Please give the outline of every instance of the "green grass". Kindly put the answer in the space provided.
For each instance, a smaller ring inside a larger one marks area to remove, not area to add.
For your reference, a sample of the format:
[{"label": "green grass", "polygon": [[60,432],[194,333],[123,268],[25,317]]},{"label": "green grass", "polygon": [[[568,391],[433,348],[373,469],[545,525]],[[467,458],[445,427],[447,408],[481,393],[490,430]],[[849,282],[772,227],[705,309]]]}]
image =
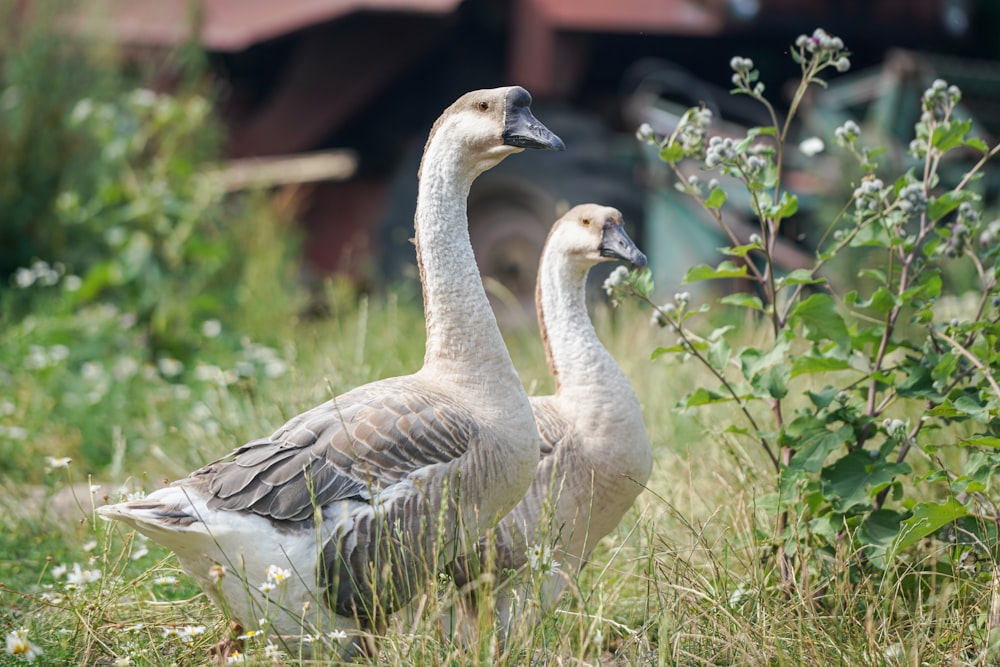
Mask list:
[{"label": "green grass", "polygon": [[[505,650],[486,639],[471,647],[459,646],[437,632],[435,618],[453,597],[447,582],[430,582],[415,619],[390,625],[378,656],[361,664],[492,665],[910,665],[995,664],[998,654],[979,630],[990,605],[988,574],[961,576],[942,566],[943,554],[931,545],[913,552],[902,571],[876,576],[837,565],[850,554],[831,554],[829,562],[806,561],[819,588],[813,597],[787,597],[776,586],[769,553],[758,545],[772,530],[768,513],[757,504],[771,491],[761,454],[725,432],[733,414],[723,406],[696,412],[675,413],[673,404],[700,379],[695,369],[667,357],[650,363],[649,352],[662,341],[642,311],[596,308],[599,332],[634,383],[642,403],[656,458],[649,488],[568,589],[555,612],[536,624],[516,624]],[[269,353],[208,340],[198,358],[223,370],[281,360],[283,375],[246,368],[246,376],[229,384],[206,381],[190,368],[169,381],[154,372],[135,372],[121,388],[112,383],[95,402],[64,415],[65,397],[100,379],[80,349],[43,369],[25,367],[24,322],[5,329],[0,340],[7,377],[3,411],[5,474],[0,509],[0,630],[4,635],[21,628],[42,651],[38,664],[196,665],[209,663],[208,648],[228,636],[228,621],[178,569],[170,553],[94,516],[92,498],[116,497],[122,484],[148,491],[269,430],[289,417],[357,384],[417,369],[423,354],[420,305],[389,297],[357,298],[342,286],[329,289],[334,311],[329,319],[272,321],[263,330],[225,333],[268,342]],[[507,340],[526,386],[538,394],[552,390],[537,334],[533,330],[511,333]],[[59,310],[32,314],[34,339],[47,346],[67,322]],[[100,579],[72,587],[60,566],[100,572]],[[46,456],[74,458],[68,469],[46,470]],[[0,650],[0,664],[24,664]],[[259,645],[256,653],[258,664],[270,664]],[[10,428],[23,424],[23,437]]]}]

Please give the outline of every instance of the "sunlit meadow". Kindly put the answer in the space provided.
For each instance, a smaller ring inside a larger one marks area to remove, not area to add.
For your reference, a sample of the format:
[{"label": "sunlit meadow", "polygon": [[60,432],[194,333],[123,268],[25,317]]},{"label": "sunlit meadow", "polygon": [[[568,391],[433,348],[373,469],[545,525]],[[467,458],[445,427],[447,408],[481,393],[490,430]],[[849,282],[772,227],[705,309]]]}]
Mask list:
[{"label": "sunlit meadow", "polygon": [[[0,147],[0,177],[36,169],[60,175],[23,190],[0,188],[5,233],[19,240],[0,302],[0,665],[201,665],[219,661],[212,647],[232,638],[242,647],[224,659],[232,664],[324,664],[345,638],[339,633],[309,635],[311,658],[258,632],[239,633],[182,571],[169,551],[95,515],[97,505],[150,492],[282,424],[286,419],[361,383],[417,370],[423,358],[423,316],[413,285],[366,294],[335,280],[305,290],[300,284],[294,195],[265,192],[229,196],[197,171],[218,143],[208,92],[198,87],[198,62],[173,63],[187,83],[174,97],[139,89],[127,77],[108,74],[107,53],[78,53],[42,33],[8,30],[10,48],[0,84]],[[1000,598],[991,588],[997,566],[990,557],[950,566],[948,544],[928,539],[907,550],[896,569],[858,569],[852,553],[808,551],[798,561],[812,590],[788,591],[775,571],[774,479],[761,448],[747,445],[745,416],[728,403],[678,409],[681,398],[716,378],[681,355],[650,356],[657,347],[677,345],[676,336],[636,300],[612,308],[601,293],[591,308],[599,334],[631,379],[643,408],[655,460],[652,477],[633,508],[575,576],[552,614],[514,622],[505,645],[496,643],[488,614],[477,620],[481,631],[471,644],[457,642],[439,623],[457,595],[446,575],[428,583],[407,614],[393,621],[378,640],[379,654],[356,661],[373,665],[996,665]],[[506,332],[511,355],[530,394],[553,391],[536,328]],[[744,347],[762,347],[767,338],[758,316],[703,323],[724,328]],[[246,582],[278,603],[290,572],[275,566],[249,576]],[[548,549],[536,544],[529,555],[528,581],[561,568]],[[693,312],[719,295],[698,291],[672,300]],[[961,298],[938,302],[939,315],[968,308]],[[796,382],[803,391],[824,386],[822,373]],[[236,576],[221,566],[213,577]]]}]

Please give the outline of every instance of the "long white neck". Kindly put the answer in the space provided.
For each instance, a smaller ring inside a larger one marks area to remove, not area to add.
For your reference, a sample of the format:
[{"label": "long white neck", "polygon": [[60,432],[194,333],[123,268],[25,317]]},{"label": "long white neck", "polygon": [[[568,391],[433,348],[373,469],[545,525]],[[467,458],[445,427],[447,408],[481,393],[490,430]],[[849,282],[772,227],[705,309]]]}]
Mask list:
[{"label": "long white neck", "polygon": [[468,231],[467,200],[472,183],[486,165],[477,163],[463,164],[455,156],[462,148],[449,145],[438,133],[427,144],[421,167],[415,222],[415,239],[423,289],[427,333],[424,366],[439,374],[447,374],[456,383],[482,383],[482,377],[489,377],[494,392],[500,389],[524,392],[500,332],[480,277]]},{"label": "long white neck", "polygon": [[617,363],[598,338],[587,310],[586,301],[586,280],[589,267],[575,265],[558,257],[559,249],[548,246],[540,262],[538,289],[539,320],[550,370],[555,377],[557,396],[570,393],[593,397],[603,393],[594,391],[596,387],[618,388],[631,392],[631,387]]}]

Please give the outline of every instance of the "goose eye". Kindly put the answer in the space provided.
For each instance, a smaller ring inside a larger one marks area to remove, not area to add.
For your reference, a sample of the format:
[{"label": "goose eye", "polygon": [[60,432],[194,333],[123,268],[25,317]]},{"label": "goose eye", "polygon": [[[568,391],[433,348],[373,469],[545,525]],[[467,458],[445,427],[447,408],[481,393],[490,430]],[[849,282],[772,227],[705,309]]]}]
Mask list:
[{"label": "goose eye", "polygon": [[588,226],[591,224],[591,220],[588,218],[582,218],[581,222],[583,226]]},{"label": "goose eye", "polygon": [[487,111],[489,108],[489,103],[486,101],[480,101],[478,104],[479,109],[482,111]]}]

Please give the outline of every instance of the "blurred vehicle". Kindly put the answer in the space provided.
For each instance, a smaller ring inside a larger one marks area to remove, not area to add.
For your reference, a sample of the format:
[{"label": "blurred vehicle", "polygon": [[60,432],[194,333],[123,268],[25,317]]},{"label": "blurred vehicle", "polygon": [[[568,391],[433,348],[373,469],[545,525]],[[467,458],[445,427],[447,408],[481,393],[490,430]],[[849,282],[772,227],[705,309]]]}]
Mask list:
[{"label": "blurred vehicle", "polygon": [[[996,18],[989,2],[957,0],[617,0],[282,0],[89,0],[68,21],[75,31],[108,35],[136,59],[154,58],[192,39],[208,51],[213,73],[224,86],[220,109],[229,129],[228,154],[233,158],[284,156],[323,150],[348,150],[358,157],[354,171],[329,180],[310,179],[301,220],[310,239],[305,248],[307,265],[315,274],[342,273],[365,285],[405,278],[414,263],[410,238],[419,156],[431,122],[445,106],[466,90],[518,82],[534,95],[536,114],[568,144],[566,153],[533,155],[502,165],[478,180],[469,200],[470,230],[480,266],[498,303],[509,305],[513,320],[530,318],[539,249],[560,208],[590,200],[620,208],[652,261],[691,225],[701,224],[661,195],[665,184],[651,177],[634,135],[638,119],[652,111],[650,86],[657,85],[656,98],[717,104],[723,121],[735,105],[726,92],[703,81],[728,82],[728,59],[736,53],[757,58],[765,76],[776,76],[772,89],[797,73],[781,47],[819,25],[846,40],[856,64],[877,63],[892,45],[926,46],[963,53],[995,47],[995,36],[982,25]],[[677,232],[648,234],[663,219],[671,220]]]}]

